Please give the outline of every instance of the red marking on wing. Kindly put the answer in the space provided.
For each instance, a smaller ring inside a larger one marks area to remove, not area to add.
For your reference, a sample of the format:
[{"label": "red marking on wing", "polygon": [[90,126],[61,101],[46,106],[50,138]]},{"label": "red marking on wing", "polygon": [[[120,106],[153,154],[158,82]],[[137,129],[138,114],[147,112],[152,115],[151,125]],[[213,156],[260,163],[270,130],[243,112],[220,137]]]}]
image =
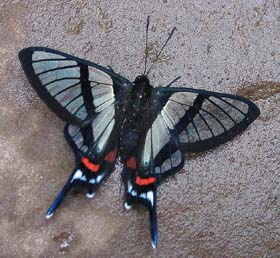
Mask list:
[{"label": "red marking on wing", "polygon": [[126,162],[126,166],[131,169],[135,170],[137,166],[137,163],[135,157],[134,158],[133,156],[129,158]]},{"label": "red marking on wing", "polygon": [[116,158],[117,152],[117,150],[113,150],[111,151],[106,155],[105,160],[109,162],[114,162]]},{"label": "red marking on wing", "polygon": [[96,172],[98,172],[100,166],[98,165],[100,164],[97,164],[91,163],[87,157],[83,157],[82,159],[82,163],[91,171],[95,173]]},{"label": "red marking on wing", "polygon": [[138,185],[143,186],[151,184],[155,182],[156,180],[156,178],[155,177],[143,178],[142,178],[138,176],[137,175],[135,183]]}]

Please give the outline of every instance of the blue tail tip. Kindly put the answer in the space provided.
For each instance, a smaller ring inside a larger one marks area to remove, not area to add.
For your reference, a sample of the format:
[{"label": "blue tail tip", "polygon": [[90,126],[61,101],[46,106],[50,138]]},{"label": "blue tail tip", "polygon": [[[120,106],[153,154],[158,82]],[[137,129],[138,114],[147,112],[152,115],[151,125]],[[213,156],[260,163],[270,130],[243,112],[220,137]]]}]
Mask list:
[{"label": "blue tail tip", "polygon": [[157,247],[157,240],[152,240],[151,244],[152,244],[153,249],[156,249]]},{"label": "blue tail tip", "polygon": [[54,212],[47,212],[46,216],[45,217],[47,220],[51,218],[53,216]]}]

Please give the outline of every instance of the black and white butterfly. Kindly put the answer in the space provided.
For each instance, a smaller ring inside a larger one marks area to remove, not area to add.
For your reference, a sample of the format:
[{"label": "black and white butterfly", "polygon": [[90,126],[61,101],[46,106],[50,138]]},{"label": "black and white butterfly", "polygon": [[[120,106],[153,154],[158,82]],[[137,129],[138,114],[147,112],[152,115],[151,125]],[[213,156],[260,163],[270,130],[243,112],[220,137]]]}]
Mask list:
[{"label": "black and white butterfly", "polygon": [[[119,156],[123,166],[122,178],[125,184],[126,194],[125,208],[129,209],[136,203],[142,204],[149,210],[151,227],[152,245],[156,247],[157,243],[156,189],[164,179],[180,170],[184,165],[185,160],[184,155],[188,152],[198,152],[210,149],[228,141],[246,128],[259,116],[260,112],[256,105],[247,99],[237,96],[188,88],[170,87],[178,78],[165,87],[154,87],[149,83],[148,75],[155,62],[151,66],[146,72],[147,56],[147,43],[149,24],[149,17],[146,28],[146,50],[145,69],[144,73],[131,82],[113,71],[104,67],[52,49],[41,47],[32,47],[21,50],[18,54],[24,71],[30,83],[40,97],[56,115],[66,122],[64,130],[65,136],[76,157],[76,166],[65,185],[47,212],[46,219],[50,218],[71,188],[80,183],[87,188],[87,197],[92,198],[100,183],[111,174],[115,166],[116,160]],[[157,58],[175,31],[175,27],[159,52]]]}]

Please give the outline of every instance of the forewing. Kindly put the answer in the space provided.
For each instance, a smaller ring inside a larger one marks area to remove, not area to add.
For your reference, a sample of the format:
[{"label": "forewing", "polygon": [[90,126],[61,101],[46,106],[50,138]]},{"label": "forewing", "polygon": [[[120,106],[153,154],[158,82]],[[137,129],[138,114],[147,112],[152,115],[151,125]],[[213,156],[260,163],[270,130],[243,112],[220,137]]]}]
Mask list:
[{"label": "forewing", "polygon": [[87,156],[102,159],[107,152],[107,148],[114,142],[115,146],[118,140],[120,127],[122,123],[123,119],[123,115],[120,110],[118,103],[112,103],[112,104],[96,113],[93,118],[91,123],[83,127],[81,127],[71,124],[66,124],[64,131],[65,136],[68,142],[72,148],[77,158],[79,158],[82,156]]},{"label": "forewing", "polygon": [[24,71],[30,83],[40,97],[48,106],[52,110],[62,119],[73,124],[78,125],[86,124],[98,113],[105,109],[113,103],[117,101],[125,101],[130,82],[124,78],[105,68],[98,65],[58,51],[51,49],[39,47],[32,47],[19,51],[19,57]]},{"label": "forewing", "polygon": [[259,116],[260,112],[256,105],[247,99],[233,95],[212,92],[187,88],[160,88],[156,90],[157,100],[161,103],[162,107],[160,113],[163,117],[166,124],[171,128],[175,129],[179,136],[179,140],[185,152],[198,152],[210,149],[228,141],[244,130]]}]

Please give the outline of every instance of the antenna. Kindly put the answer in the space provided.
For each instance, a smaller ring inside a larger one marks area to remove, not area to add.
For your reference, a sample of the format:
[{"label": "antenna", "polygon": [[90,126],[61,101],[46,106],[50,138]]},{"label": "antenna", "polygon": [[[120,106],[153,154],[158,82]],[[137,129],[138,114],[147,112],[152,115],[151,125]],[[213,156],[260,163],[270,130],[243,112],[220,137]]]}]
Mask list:
[{"label": "antenna", "polygon": [[167,44],[169,40],[170,40],[176,29],[176,27],[174,27],[168,37],[166,41],[163,45],[161,49],[157,55],[156,58],[147,72],[146,76],[148,75],[151,70],[158,59],[161,53]]},{"label": "antenna", "polygon": [[146,72],[147,62],[148,46],[148,35],[150,20],[150,16],[147,17],[146,32],[146,43],[145,58],[145,65],[143,74],[147,73]]},{"label": "antenna", "polygon": [[180,76],[179,76],[172,81],[166,86],[164,87],[169,87],[174,83],[182,77]]}]

